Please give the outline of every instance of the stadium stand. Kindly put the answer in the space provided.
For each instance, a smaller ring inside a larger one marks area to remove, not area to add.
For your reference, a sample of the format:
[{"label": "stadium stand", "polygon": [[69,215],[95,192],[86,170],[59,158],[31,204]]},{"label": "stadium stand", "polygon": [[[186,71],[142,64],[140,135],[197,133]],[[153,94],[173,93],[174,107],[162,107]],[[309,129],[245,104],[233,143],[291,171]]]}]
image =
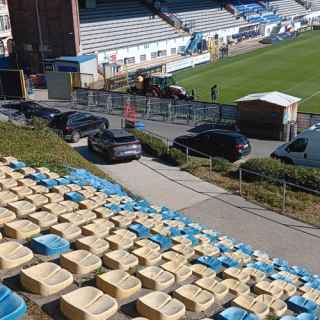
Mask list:
[{"label": "stadium stand", "polygon": [[276,10],[277,14],[281,16],[286,18],[296,16],[303,16],[307,14],[308,13],[306,9],[300,4],[294,0],[273,0],[269,1],[270,6]]},{"label": "stadium stand", "polygon": [[107,50],[114,49],[176,38],[182,36],[178,31],[152,12],[139,1],[117,0],[106,1],[104,0],[98,0],[96,8],[90,9],[80,9],[80,33],[82,53],[90,53],[101,50]]}]

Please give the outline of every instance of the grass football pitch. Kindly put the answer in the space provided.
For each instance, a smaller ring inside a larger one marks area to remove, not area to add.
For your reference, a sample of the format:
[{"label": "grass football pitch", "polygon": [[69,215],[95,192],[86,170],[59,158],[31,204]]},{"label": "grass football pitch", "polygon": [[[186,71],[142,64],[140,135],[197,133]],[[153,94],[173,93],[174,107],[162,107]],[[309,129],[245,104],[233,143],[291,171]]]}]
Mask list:
[{"label": "grass football pitch", "polygon": [[197,99],[206,101],[210,101],[210,89],[214,84],[218,84],[219,88],[219,102],[224,103],[232,103],[237,99],[247,94],[271,91],[280,91],[301,98],[299,111],[320,113],[320,31],[313,31],[302,34],[296,40],[290,40],[260,49],[250,53],[228,58],[215,64],[206,65],[202,65],[195,68],[178,72],[176,75],[177,82],[189,90],[196,88]]}]

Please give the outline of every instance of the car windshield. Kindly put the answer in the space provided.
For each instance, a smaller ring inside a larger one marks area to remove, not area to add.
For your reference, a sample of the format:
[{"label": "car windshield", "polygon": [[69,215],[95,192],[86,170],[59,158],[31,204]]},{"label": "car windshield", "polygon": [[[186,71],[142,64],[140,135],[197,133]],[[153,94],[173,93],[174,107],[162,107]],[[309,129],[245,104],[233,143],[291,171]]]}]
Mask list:
[{"label": "car windshield", "polygon": [[136,141],[136,138],[133,136],[123,136],[121,137],[115,137],[114,140],[116,143],[127,143]]}]

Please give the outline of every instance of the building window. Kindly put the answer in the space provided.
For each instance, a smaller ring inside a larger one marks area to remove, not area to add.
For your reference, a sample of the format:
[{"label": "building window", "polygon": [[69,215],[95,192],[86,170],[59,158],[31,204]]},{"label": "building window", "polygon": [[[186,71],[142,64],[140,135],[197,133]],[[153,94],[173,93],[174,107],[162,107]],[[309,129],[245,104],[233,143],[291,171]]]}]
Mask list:
[{"label": "building window", "polygon": [[177,52],[176,48],[171,48],[171,55],[175,55]]},{"label": "building window", "polygon": [[125,65],[130,64],[134,64],[135,62],[135,57],[128,57],[130,58],[125,58],[124,60],[124,64],[127,64]]},{"label": "building window", "polygon": [[1,39],[0,42],[0,57],[4,57],[5,55],[5,48],[4,43]]},{"label": "building window", "polygon": [[10,30],[10,21],[8,16],[0,16],[0,31],[2,32]]},{"label": "building window", "polygon": [[153,59],[157,58],[158,54],[157,52],[151,52],[151,59]]},{"label": "building window", "polygon": [[158,53],[158,57],[163,57],[167,56],[167,50],[159,50]]},{"label": "building window", "polygon": [[149,48],[149,44],[144,44],[144,49],[148,49]]},{"label": "building window", "polygon": [[179,46],[178,51],[179,52],[184,52],[185,48],[185,46]]},{"label": "building window", "polygon": [[140,62],[145,62],[146,60],[146,54],[142,54],[144,55],[140,55]]}]

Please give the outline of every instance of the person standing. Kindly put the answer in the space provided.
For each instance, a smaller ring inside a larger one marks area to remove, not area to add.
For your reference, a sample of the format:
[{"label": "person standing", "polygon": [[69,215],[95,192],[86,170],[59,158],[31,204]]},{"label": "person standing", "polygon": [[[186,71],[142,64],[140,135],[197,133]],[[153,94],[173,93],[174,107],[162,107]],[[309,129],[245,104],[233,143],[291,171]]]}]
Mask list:
[{"label": "person standing", "polygon": [[216,102],[218,99],[218,87],[216,83],[215,85],[211,87],[211,97],[212,103],[216,103]]}]

